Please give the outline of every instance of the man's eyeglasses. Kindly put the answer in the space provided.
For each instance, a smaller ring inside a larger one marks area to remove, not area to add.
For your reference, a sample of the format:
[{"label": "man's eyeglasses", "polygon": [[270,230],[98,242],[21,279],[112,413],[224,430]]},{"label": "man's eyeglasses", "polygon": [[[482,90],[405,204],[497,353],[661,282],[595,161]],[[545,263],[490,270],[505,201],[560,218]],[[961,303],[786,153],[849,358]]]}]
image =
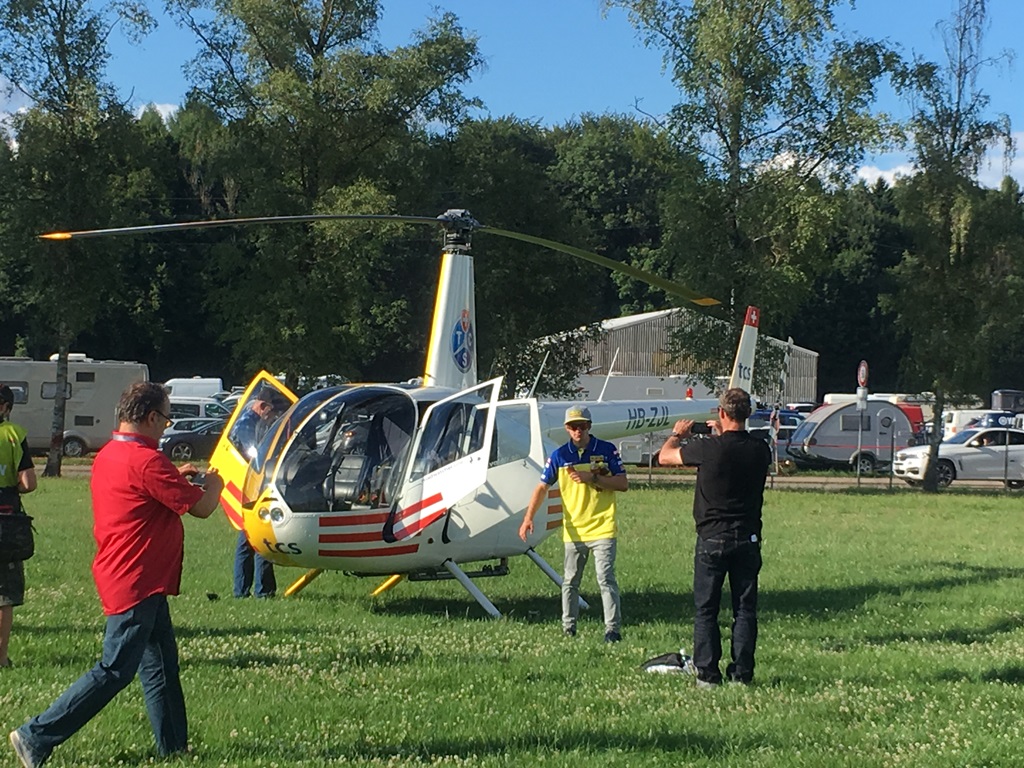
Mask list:
[{"label": "man's eyeglasses", "polygon": [[153,409],[150,411],[159,415],[165,419],[165,428],[170,426],[172,424],[172,420],[170,416],[157,409]]},{"label": "man's eyeglasses", "polygon": [[581,423],[572,423],[566,424],[566,428],[572,431],[582,431],[589,430],[591,426],[591,423],[587,422]]}]

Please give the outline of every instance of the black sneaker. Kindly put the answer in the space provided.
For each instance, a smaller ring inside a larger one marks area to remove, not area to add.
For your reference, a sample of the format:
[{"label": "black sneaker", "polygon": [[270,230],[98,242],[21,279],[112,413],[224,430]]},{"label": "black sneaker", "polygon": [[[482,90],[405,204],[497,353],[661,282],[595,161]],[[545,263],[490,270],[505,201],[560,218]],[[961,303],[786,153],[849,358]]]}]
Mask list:
[{"label": "black sneaker", "polygon": [[577,633],[576,627],[571,627],[569,628],[564,628],[563,631],[564,636],[569,637],[575,637]]},{"label": "black sneaker", "polygon": [[621,641],[621,634],[617,631],[609,631],[605,633],[604,640],[605,643],[616,643]]}]

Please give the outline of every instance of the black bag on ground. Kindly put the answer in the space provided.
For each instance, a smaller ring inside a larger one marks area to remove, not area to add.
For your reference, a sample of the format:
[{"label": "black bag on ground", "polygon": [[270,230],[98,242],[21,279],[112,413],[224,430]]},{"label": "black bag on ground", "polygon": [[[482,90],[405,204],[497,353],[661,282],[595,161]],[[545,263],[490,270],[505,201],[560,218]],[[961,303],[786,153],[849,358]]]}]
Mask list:
[{"label": "black bag on ground", "polygon": [[22,561],[30,559],[34,554],[34,533],[32,525],[33,517],[23,514],[12,514],[0,514],[0,561]]},{"label": "black bag on ground", "polygon": [[648,660],[641,665],[641,669],[647,672],[657,673],[682,674],[695,675],[695,670],[690,657],[684,653],[681,648],[680,652],[667,653]]}]

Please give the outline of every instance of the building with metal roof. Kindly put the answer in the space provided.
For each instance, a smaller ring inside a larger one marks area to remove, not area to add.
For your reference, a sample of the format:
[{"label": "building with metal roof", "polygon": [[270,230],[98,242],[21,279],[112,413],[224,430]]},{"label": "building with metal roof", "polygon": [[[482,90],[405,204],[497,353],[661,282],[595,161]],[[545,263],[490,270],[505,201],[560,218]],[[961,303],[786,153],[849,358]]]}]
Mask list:
[{"label": "building with metal roof", "polygon": [[[671,352],[673,332],[686,323],[707,322],[706,317],[687,309],[675,308],[605,320],[601,324],[603,332],[599,340],[584,342],[584,356],[590,360],[590,367],[584,374],[629,376],[650,377],[700,376],[708,372],[708,366]],[[818,353],[796,345],[790,347],[788,342],[760,334],[757,347],[766,344],[779,350],[779,359],[783,358],[788,347],[788,361],[784,385],[769,387],[769,391],[753,393],[763,402],[781,402],[816,401]],[[721,325],[723,333],[733,333],[730,326],[722,320]],[[712,374],[727,375],[728,371],[716,371]]]}]

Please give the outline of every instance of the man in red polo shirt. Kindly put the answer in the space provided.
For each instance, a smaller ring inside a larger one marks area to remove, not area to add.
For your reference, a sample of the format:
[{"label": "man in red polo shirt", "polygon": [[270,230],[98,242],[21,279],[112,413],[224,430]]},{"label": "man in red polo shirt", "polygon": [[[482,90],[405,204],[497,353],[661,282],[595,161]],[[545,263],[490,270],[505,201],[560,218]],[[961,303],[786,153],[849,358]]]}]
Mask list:
[{"label": "man in red polo shirt", "polygon": [[207,519],[217,507],[224,481],[211,469],[202,487],[188,482],[199,472],[191,463],[177,468],[157,449],[158,441],[170,421],[167,389],[153,382],[137,382],[123,393],[117,411],[120,426],[94,460],[91,479],[95,539],[98,547],[92,570],[107,622],[101,660],[59,697],[47,710],[10,734],[11,743],[24,767],[35,768],[44,764],[53,750],[80,729],[138,674],[141,680],[148,714],[161,756],[187,750],[187,719],[179,675],[177,647],[166,596],[179,593],[183,554],[183,514]]}]

